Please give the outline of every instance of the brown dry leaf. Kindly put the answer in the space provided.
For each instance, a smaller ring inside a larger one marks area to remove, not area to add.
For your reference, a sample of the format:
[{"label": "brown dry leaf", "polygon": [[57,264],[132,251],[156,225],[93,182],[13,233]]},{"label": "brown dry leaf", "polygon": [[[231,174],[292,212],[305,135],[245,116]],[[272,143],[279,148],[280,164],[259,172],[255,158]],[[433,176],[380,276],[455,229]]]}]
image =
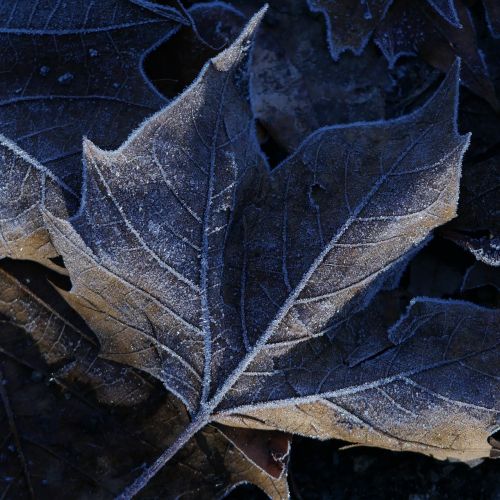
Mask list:
[{"label": "brown dry leaf", "polygon": [[50,268],[64,271],[52,260],[59,255],[52,245],[42,217],[43,206],[61,216],[74,214],[79,203],[79,195],[47,169],[6,138],[0,134],[0,259],[7,257],[17,259],[24,259],[36,261]]},{"label": "brown dry leaf", "polygon": [[[369,300],[393,265],[405,260],[407,252],[425,240],[431,230],[455,216],[461,160],[469,139],[456,131],[459,64],[455,64],[435,95],[419,110],[398,120],[325,127],[310,135],[293,155],[270,174],[263,166],[253,126],[248,90],[248,59],[253,34],[263,13],[259,12],[232,45],[207,64],[195,82],[169,106],[146,122],[117,151],[105,152],[87,142],[85,151],[88,179],[80,214],[70,222],[47,212],[46,219],[54,243],[64,259],[74,287],[63,295],[99,335],[103,356],[150,372],[185,403],[192,420],[169,449],[120,496],[125,499],[139,492],[198,431],[214,420],[256,426],[259,421],[244,417],[268,412],[269,407],[278,428],[293,427],[300,403],[320,405],[333,394],[357,395],[365,386],[404,385],[409,397],[417,398],[422,389],[406,380],[410,375],[425,376],[443,355],[443,364],[455,371],[461,360],[484,354],[464,344],[465,354],[442,352],[441,343],[426,351],[427,341],[421,345],[422,359],[397,358],[405,339],[388,336],[394,346],[355,367],[338,365],[338,354],[334,344],[318,364],[316,346],[327,340],[322,334]],[[464,437],[459,448],[436,441],[443,431],[443,407],[416,405],[411,419],[395,421],[380,413],[381,435],[372,443],[391,448],[398,446],[444,457],[475,458],[489,454],[490,446],[466,447],[491,433],[491,415],[496,415],[495,400],[486,420],[480,411],[473,428],[461,413],[460,393],[456,402],[457,423],[473,430]],[[427,444],[390,434],[398,424],[409,435],[420,435],[421,422],[429,419],[432,414]],[[318,436],[346,435],[348,431],[332,424],[331,433]],[[317,436],[314,426],[304,425],[299,432]],[[488,336],[488,352],[496,348]],[[469,393],[463,392],[465,406],[469,404]],[[372,397],[385,401],[377,389]]]},{"label": "brown dry leaf", "polygon": [[[9,498],[24,498],[31,495],[37,498],[60,496],[75,498],[111,498],[134,477],[135,470],[171,443],[186,424],[188,417],[181,404],[147,381],[137,371],[97,358],[97,347],[90,333],[77,329],[78,318],[69,311],[61,312],[57,294],[46,297],[56,304],[50,305],[36,293],[47,288],[47,282],[39,270],[11,262],[7,264],[9,272],[0,268],[0,314],[12,319],[2,320],[2,335],[0,339],[0,381],[2,385],[0,411],[0,441],[5,451],[0,463],[0,493]],[[175,461],[165,468],[146,493],[163,498],[212,498],[223,494],[242,482],[252,482],[274,498],[287,498],[286,467],[290,437],[278,432],[223,428],[223,434],[211,426],[207,428],[189,443]],[[38,276],[39,284],[31,281]],[[251,456],[250,461],[241,449]]]},{"label": "brown dry leaf", "polygon": [[[106,404],[132,406],[147,398],[150,391],[149,383],[137,373],[117,364],[111,363],[98,357],[99,346],[93,334],[52,288],[48,280],[52,275],[26,263],[8,262],[0,270],[0,314],[7,319],[1,322],[10,330],[14,327],[23,332],[22,339],[29,335],[30,341],[21,341],[10,346],[10,354],[28,361],[33,368],[50,374],[54,381],[63,386],[68,383],[88,386],[98,401]],[[43,300],[40,291],[45,295]]]},{"label": "brown dry leaf", "polygon": [[[412,301],[406,313],[389,331],[380,328],[381,323],[371,321],[370,315],[360,313],[360,321],[373,330],[372,335],[386,336],[389,346],[356,363],[346,363],[343,349],[351,343],[351,332],[340,328],[333,338],[324,337],[310,342],[308,350],[294,349],[280,360],[274,360],[274,374],[260,379],[259,390],[255,388],[245,407],[239,409],[240,416],[231,416],[231,409],[219,411],[218,419],[232,425],[250,425],[283,430],[324,439],[334,438],[401,451],[417,451],[439,458],[453,458],[471,462],[497,453],[487,439],[500,428],[500,404],[499,357],[500,351],[499,310],[480,307],[467,302],[419,298]],[[264,401],[271,390],[283,397],[259,406],[256,401]],[[324,392],[318,400],[318,386]],[[288,366],[298,367],[287,374]]]}]

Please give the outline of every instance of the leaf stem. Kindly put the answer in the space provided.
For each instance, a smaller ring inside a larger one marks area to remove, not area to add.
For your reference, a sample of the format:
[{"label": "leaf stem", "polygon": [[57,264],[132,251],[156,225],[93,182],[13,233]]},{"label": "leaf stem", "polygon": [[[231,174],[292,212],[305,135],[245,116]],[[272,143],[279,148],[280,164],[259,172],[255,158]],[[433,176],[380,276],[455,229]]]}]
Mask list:
[{"label": "leaf stem", "polygon": [[154,463],[145,469],[143,473],[132,483],[127,487],[123,491],[115,500],[130,500],[144,488],[149,482],[180,449],[201,429],[210,421],[206,413],[199,413],[177,438],[175,442],[170,447],[166,449]]}]

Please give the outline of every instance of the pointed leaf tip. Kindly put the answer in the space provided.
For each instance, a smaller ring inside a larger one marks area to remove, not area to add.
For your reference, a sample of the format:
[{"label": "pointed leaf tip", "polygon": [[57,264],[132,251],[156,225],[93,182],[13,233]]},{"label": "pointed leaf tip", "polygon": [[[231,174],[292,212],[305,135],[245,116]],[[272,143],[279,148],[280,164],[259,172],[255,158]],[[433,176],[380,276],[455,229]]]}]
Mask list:
[{"label": "pointed leaf tip", "polygon": [[[94,143],[88,138],[84,137],[82,142],[83,160],[91,160],[95,162],[99,160],[102,162],[105,155],[109,155],[111,153],[102,149]],[[91,166],[87,165],[87,169]]]},{"label": "pointed leaf tip", "polygon": [[212,59],[212,62],[217,69],[221,71],[226,71],[241,60],[242,57],[246,54],[252,43],[253,38],[264,16],[268,9],[268,4],[265,4],[258,12],[254,14],[235,41],[226,49]]},{"label": "pointed leaf tip", "polygon": [[466,148],[468,145],[468,135],[461,135],[458,130],[458,126],[457,122],[458,116],[458,108],[460,84],[461,60],[458,56],[449,69],[439,87],[433,95],[427,102],[421,110],[427,109],[431,111],[435,110],[439,114],[444,113],[443,117],[448,115],[453,124],[454,133],[466,141]]}]

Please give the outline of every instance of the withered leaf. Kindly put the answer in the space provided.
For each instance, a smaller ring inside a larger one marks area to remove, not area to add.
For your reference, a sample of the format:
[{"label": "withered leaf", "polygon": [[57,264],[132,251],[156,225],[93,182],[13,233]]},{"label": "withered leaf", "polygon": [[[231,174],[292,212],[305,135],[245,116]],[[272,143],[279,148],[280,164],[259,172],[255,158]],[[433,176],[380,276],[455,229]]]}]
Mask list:
[{"label": "withered leaf", "polygon": [[[134,405],[146,398],[150,392],[149,385],[138,373],[117,364],[98,358],[98,344],[92,332],[88,331],[74,312],[64,307],[64,302],[57,293],[50,293],[45,289],[50,286],[47,273],[41,275],[38,269],[12,262],[0,269],[0,314],[7,319],[2,321],[7,331],[2,334],[2,342],[9,345],[9,353],[13,356],[24,359],[35,370],[45,373],[61,386],[78,383],[89,387],[98,401],[112,405]],[[44,290],[45,300],[40,297],[39,290]],[[24,333],[16,336],[14,328]],[[32,342],[25,342],[28,335]],[[17,336],[19,341],[15,342]]]},{"label": "withered leaf", "polygon": [[[391,347],[383,349],[358,363],[346,362],[344,349],[352,344],[352,331],[340,328],[331,339],[325,336],[309,343],[308,348],[296,348],[273,362],[273,372],[255,384],[246,406],[238,411],[248,416],[231,416],[231,410],[219,412],[218,419],[232,425],[243,424],[280,429],[324,439],[337,437],[348,441],[398,450],[417,451],[439,458],[452,458],[469,461],[489,456],[492,450],[487,438],[500,428],[500,389],[498,373],[500,349],[499,310],[485,308],[466,302],[419,298],[412,301],[406,313],[388,332],[380,327],[384,322],[371,322],[371,315],[361,313],[360,318],[372,335],[386,338]],[[268,399],[269,393],[280,394],[282,399],[275,397]]]},{"label": "withered leaf", "polygon": [[[2,334],[0,338],[0,369],[2,388],[0,407],[0,439],[7,454],[0,461],[0,482],[2,493],[10,498],[25,498],[30,489],[35,497],[58,496],[63,490],[66,497],[81,498],[83,492],[93,498],[111,498],[133,478],[135,469],[154,457],[175,438],[187,421],[187,414],[179,402],[148,382],[135,370],[97,358],[97,347],[91,333],[77,329],[75,314],[61,313],[56,296],[49,295],[50,305],[37,294],[48,285],[42,278],[37,285],[31,281],[37,271],[12,262],[7,265],[9,272],[0,268],[0,317],[13,318],[2,320]],[[286,463],[290,437],[279,432],[207,427],[188,444],[180,455],[168,466],[148,488],[147,494],[169,498],[194,498],[219,496],[241,482],[250,482],[260,487],[271,497],[287,498]],[[117,407],[128,407],[129,411],[117,411]]]},{"label": "withered leaf", "polygon": [[81,179],[81,149],[82,135],[97,140],[105,147],[115,147],[121,143],[132,128],[165,104],[165,100],[147,80],[141,67],[143,59],[151,48],[176,29],[183,20],[175,9],[161,6],[144,0],[104,0],[93,2],[48,0],[43,2],[29,1],[3,0],[0,5],[0,131],[48,168],[74,190],[78,192]]},{"label": "withered leaf", "polygon": [[499,104],[494,87],[489,75],[488,69],[477,42],[475,28],[469,11],[462,0],[455,1],[456,11],[462,27],[455,26],[431,9],[423,2],[414,2],[410,0],[397,0],[391,8],[384,20],[380,23],[374,35],[374,40],[386,57],[390,65],[394,66],[396,62],[401,56],[416,55],[420,56],[433,66],[442,71],[447,71],[457,56],[461,58],[463,62],[462,82],[476,94],[487,100],[494,109],[498,109]]},{"label": "withered leaf", "polygon": [[328,0],[307,0],[309,6],[312,11],[322,13],[325,19],[328,45],[332,57],[336,62],[344,51],[349,50],[358,56],[362,53],[374,30],[384,17],[393,0],[364,0],[359,2]]},{"label": "withered leaf", "polygon": [[17,259],[24,259],[36,261],[48,267],[61,270],[52,260],[59,255],[52,245],[43,220],[42,211],[43,207],[60,216],[71,215],[76,211],[79,201],[79,195],[51,172],[6,138],[0,134],[0,259],[7,257]]},{"label": "withered leaf", "polygon": [[235,44],[211,61],[194,84],[168,107],[150,119],[117,151],[106,153],[87,142],[85,148],[88,180],[80,216],[71,223],[46,213],[52,237],[72,274],[73,291],[64,295],[82,314],[96,332],[103,330],[116,334],[100,336],[103,355],[148,371],[161,380],[195,412],[203,391],[209,391],[210,356],[205,357],[205,349],[211,350],[212,339],[206,333],[213,328],[225,328],[222,282],[223,254],[238,192],[245,191],[247,181],[257,182],[263,162],[255,135],[249,102],[247,64],[250,39],[257,23],[255,19]]},{"label": "withered leaf", "polygon": [[[462,157],[469,138],[456,131],[459,66],[456,62],[436,93],[421,109],[397,120],[321,128],[306,139],[298,150],[271,173],[266,170],[255,138],[248,89],[248,60],[252,37],[264,11],[254,16],[235,43],[207,64],[195,82],[169,106],[144,123],[117,151],[104,152],[87,141],[84,154],[88,173],[79,217],[67,221],[47,211],[45,215],[52,241],[64,259],[73,284],[71,292],[61,292],[99,336],[103,356],[150,372],[185,403],[192,420],[173,444],[120,496],[127,499],[138,492],[208,422],[279,406],[275,413],[285,419],[294,412],[297,396],[312,403],[339,389],[332,371],[337,355],[305,371],[293,354],[308,360],[323,332],[358,307],[362,307],[384,281],[388,270],[428,236],[430,230],[455,217]],[[384,357],[371,363],[373,370],[358,369],[367,377],[394,376],[399,380],[403,372],[392,372]],[[352,381],[344,370],[342,389],[357,385],[356,370]],[[300,374],[299,387],[288,382]],[[411,423],[419,428],[421,414]],[[410,373],[418,373],[418,366],[411,366]]]}]

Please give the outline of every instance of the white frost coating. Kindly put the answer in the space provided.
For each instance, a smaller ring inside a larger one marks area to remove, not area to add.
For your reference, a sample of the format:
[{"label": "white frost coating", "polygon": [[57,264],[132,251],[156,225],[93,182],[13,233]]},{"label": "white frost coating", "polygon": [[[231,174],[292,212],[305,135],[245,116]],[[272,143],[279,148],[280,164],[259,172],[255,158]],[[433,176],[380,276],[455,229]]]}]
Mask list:
[{"label": "white frost coating", "polygon": [[[251,351],[247,353],[234,372],[229,376],[224,384],[217,392],[213,399],[213,408],[219,403],[267,342],[290,309],[295,303],[298,297],[314,272],[323,261],[334,245],[350,226],[357,216],[364,208],[366,204],[386,179],[388,174],[384,174],[378,180],[371,190],[356,208],[335,236],[319,255],[280,309],[266,330],[258,340]],[[337,125],[320,129],[307,138],[294,154],[275,168],[273,175],[285,168],[288,162],[295,156],[300,154],[302,149],[316,136],[326,131],[336,130],[361,126],[389,125],[393,123],[399,123],[407,121],[433,105],[434,98],[431,98],[421,109],[414,112],[410,115],[386,122],[374,122],[343,125]],[[453,131],[458,135],[456,119],[458,102],[458,88],[459,82],[458,78],[460,63],[458,59],[450,71],[446,80],[451,79],[455,84],[453,114]],[[460,171],[461,161],[470,140],[470,135],[467,135],[462,146],[462,152],[457,167]],[[455,197],[455,208],[458,201],[458,185]],[[441,89],[436,92],[437,96],[446,83],[443,83]]]},{"label": "white frost coating", "polygon": [[48,169],[36,160],[30,155],[26,152],[20,148],[12,141],[0,133],[0,145],[4,146],[9,149],[13,152],[18,156],[28,163],[30,163],[33,167],[44,175],[50,178],[58,185],[73,196],[78,198],[78,195],[65,183],[55,175]]},{"label": "white frost coating", "polygon": [[[333,398],[356,395],[361,393],[389,385],[394,382],[401,381],[406,381],[409,377],[451,365],[457,362],[457,360],[452,360],[431,364],[422,368],[405,371],[390,377],[381,378],[372,382],[363,384],[353,387],[323,392],[313,395],[275,400],[267,402],[260,402],[257,404],[252,404],[236,406],[230,410],[222,410],[214,415],[218,418],[225,415],[240,414],[257,410],[273,408],[282,408],[299,404],[316,403],[318,399]],[[500,412],[496,409],[486,408],[465,403],[460,403],[466,407],[475,407],[496,414]],[[455,404],[455,400],[448,399],[448,401],[453,401]],[[470,356],[478,355],[476,352]]]},{"label": "white frost coating", "polygon": [[[326,39],[330,54],[334,61],[338,61],[343,52],[350,51],[358,56],[362,54],[368,43],[376,26],[376,23],[368,29],[366,29],[366,33],[360,37],[355,44],[351,45],[339,40],[338,42],[334,41],[337,39],[336,27],[332,26],[332,17],[338,15],[338,6],[331,0],[331,5],[327,5],[329,0],[307,0],[307,4],[312,12],[317,12],[322,14],[324,18],[326,27]],[[366,9],[364,17],[365,20],[373,20],[370,5],[371,0],[361,0],[361,4]],[[383,19],[394,0],[385,0],[382,11],[378,17],[378,21]],[[361,23],[362,19],[352,18],[345,23],[349,26],[351,24]],[[338,27],[342,27],[342,23],[339,23]]]},{"label": "white frost coating", "polygon": [[[417,333],[418,328],[416,328],[408,334],[402,337],[399,333],[401,325],[413,314],[413,308],[422,303],[435,304],[440,304],[446,306],[466,306],[471,309],[475,309],[479,312],[484,311],[491,311],[492,309],[469,302],[460,300],[450,299],[444,299],[425,297],[415,297],[411,299],[404,315],[400,317],[398,321],[388,329],[388,338],[396,345],[404,342]],[[417,326],[421,326],[420,322]]]},{"label": "white frost coating", "polygon": [[[260,156],[250,111],[246,76],[240,66],[250,55],[250,41],[265,8],[254,17],[235,43],[203,67],[199,77],[186,91],[134,131],[116,151],[105,152],[85,142],[87,181],[79,216],[69,222],[48,216],[51,233],[70,271],[74,289],[66,297],[99,334],[104,355],[148,371],[185,402],[193,419],[188,429],[121,497],[127,498],[139,491],[193,434],[221,412],[251,411],[317,401],[325,397],[345,397],[399,382],[403,378],[447,367],[478,353],[442,360],[430,359],[421,365],[399,366],[398,347],[371,344],[364,359],[351,368],[339,358],[334,337],[332,343],[323,335],[332,320],[354,303],[371,298],[378,278],[426,238],[433,228],[455,216],[460,166],[469,136],[459,136],[456,125],[459,61],[455,63],[439,90],[419,111],[394,120],[323,127],[309,136],[296,151],[266,178],[257,176]],[[364,163],[332,162],[357,140]],[[263,193],[238,192],[240,183],[248,190],[259,188]],[[254,176],[244,185],[247,169]],[[316,183],[323,188],[317,192],[310,191]],[[342,201],[334,207],[332,197]],[[306,223],[314,215],[315,225]],[[331,358],[315,359],[326,353]]]}]

